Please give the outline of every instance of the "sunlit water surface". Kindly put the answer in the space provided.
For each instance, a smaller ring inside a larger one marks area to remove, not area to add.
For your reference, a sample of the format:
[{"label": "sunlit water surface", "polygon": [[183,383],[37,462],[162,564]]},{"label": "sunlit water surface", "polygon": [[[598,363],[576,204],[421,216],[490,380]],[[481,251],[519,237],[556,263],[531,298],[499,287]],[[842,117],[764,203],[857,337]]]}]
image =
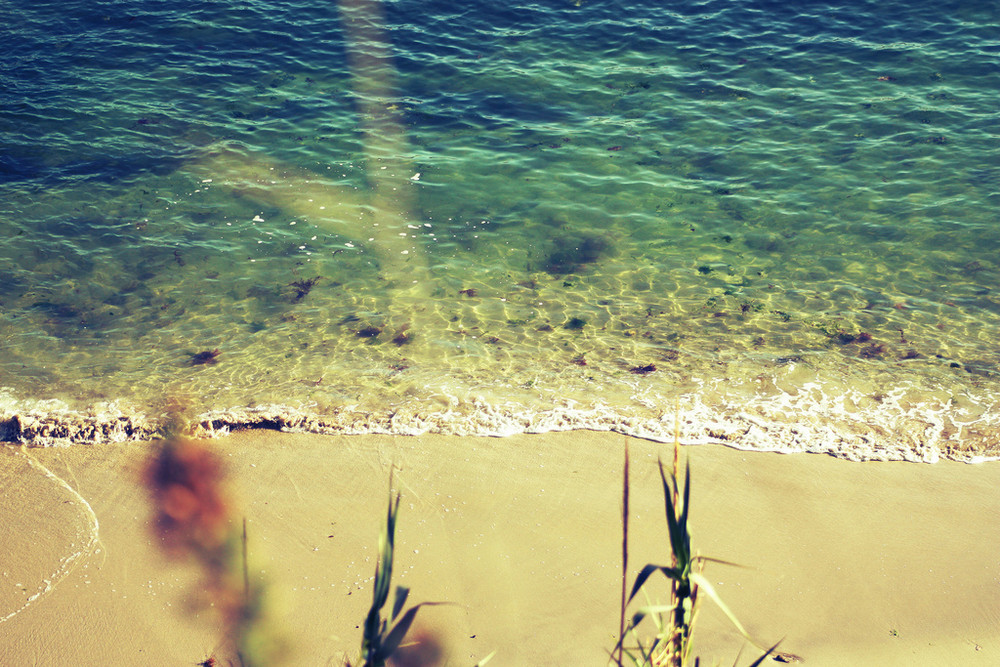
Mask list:
[{"label": "sunlit water surface", "polygon": [[[228,0],[203,7],[177,2],[28,2],[0,1],[6,55],[0,77],[0,416],[5,438],[40,443],[148,437],[175,404],[204,432],[251,425],[331,432],[499,434],[573,428],[611,429],[670,441],[678,414],[682,440],[752,448],[822,451],[849,458],[968,459],[997,456],[1000,208],[997,11],[968,3],[917,2],[891,8],[872,2],[812,5],[806,9],[749,1],[630,3],[628,12],[604,2],[487,3],[385,2],[383,21],[393,67],[374,72],[391,93],[370,97],[352,75],[351,44],[366,52],[333,3]],[[370,129],[374,117],[397,119],[399,126]]]}]

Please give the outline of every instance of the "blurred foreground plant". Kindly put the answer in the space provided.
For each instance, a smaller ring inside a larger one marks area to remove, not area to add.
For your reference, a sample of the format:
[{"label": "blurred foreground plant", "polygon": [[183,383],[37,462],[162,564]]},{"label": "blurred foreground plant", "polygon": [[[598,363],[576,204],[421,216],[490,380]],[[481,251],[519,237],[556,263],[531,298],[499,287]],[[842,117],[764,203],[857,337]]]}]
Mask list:
[{"label": "blurred foreground plant", "polygon": [[168,555],[176,559],[193,560],[203,573],[205,590],[213,607],[219,610],[227,641],[238,663],[244,667],[277,663],[282,647],[262,621],[263,586],[251,586],[247,563],[246,519],[242,520],[242,532],[234,527],[224,488],[224,475],[219,460],[206,446],[176,434],[169,434],[149,461],[145,474],[145,484],[151,495],[155,513],[154,529]]},{"label": "blurred foreground plant", "polygon": [[[692,553],[688,517],[690,490],[690,467],[685,465],[685,477],[682,494],[677,478],[679,442],[675,437],[674,470],[669,474],[665,472],[662,460],[658,462],[663,491],[671,552],[671,566],[647,564],[640,570],[627,597],[625,593],[628,566],[629,460],[627,443],[625,453],[623,496],[623,574],[619,640],[612,652],[612,662],[622,667],[625,658],[638,667],[683,667],[690,664],[692,634],[698,611],[699,594],[703,592],[717,604],[745,639],[766,652],[748,667],[756,667],[775,651],[777,644],[766,650],[755,642],[721,599],[702,572],[705,563],[712,562],[730,565],[736,564]],[[649,604],[638,609],[626,624],[626,609],[651,576],[659,571],[670,581],[670,605]],[[657,632],[651,640],[643,641],[636,629],[645,618],[650,618]],[[625,647],[625,641],[630,634],[636,642],[633,647]],[[698,666],[701,660],[694,658],[694,666]]]}]

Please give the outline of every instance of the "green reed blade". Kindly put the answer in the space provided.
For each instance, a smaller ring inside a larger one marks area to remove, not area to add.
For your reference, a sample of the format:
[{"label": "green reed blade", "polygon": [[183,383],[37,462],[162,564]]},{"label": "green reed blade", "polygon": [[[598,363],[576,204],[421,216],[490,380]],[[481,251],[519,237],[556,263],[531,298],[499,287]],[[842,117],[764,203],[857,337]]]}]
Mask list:
[{"label": "green reed blade", "polygon": [[725,603],[721,599],[714,589],[709,581],[701,573],[693,572],[690,575],[691,580],[714,601],[725,614],[744,638],[751,642],[755,646],[759,647]]},{"label": "green reed blade", "polygon": [[698,555],[692,561],[700,563],[708,562],[720,564],[743,569],[749,569],[747,566],[737,563],[720,559]]},{"label": "green reed blade", "polygon": [[474,667],[483,667],[496,655],[497,651],[495,650],[489,654],[475,664]]},{"label": "green reed blade", "polygon": [[392,477],[390,474],[390,493],[386,516],[386,521],[379,535],[378,544],[378,554],[373,591],[373,600],[365,620],[362,639],[362,660],[364,665],[378,665],[374,658],[380,651],[387,624],[381,617],[381,611],[387,602],[391,584],[394,550],[395,529],[400,499],[400,495],[392,490]]},{"label": "green reed blade", "polygon": [[683,523],[678,520],[679,514],[673,500],[674,491],[677,487],[676,479],[666,473],[661,460],[659,467],[664,492],[665,510],[668,526],[668,532],[671,544],[671,548],[678,567],[684,569],[690,560],[690,538],[687,532],[686,512],[683,508],[679,517],[683,519]]},{"label": "green reed blade", "polygon": [[640,621],[647,616],[653,616],[673,611],[675,607],[674,605],[664,605],[648,605],[639,609],[633,616],[634,621],[637,617]]},{"label": "green reed blade", "polygon": [[[685,467],[685,478],[681,514],[679,520],[679,525],[684,535],[689,538],[688,523],[688,516],[690,489],[690,463],[686,460]],[[688,550],[690,553],[689,542],[688,538]],[[676,479],[675,481],[675,489],[676,487]]]},{"label": "green reed blade", "polygon": [[421,605],[416,605],[408,610],[403,615],[398,622],[383,639],[374,657],[375,664],[380,664],[386,660],[396,651],[409,629]]},{"label": "green reed blade", "polygon": [[765,653],[747,667],[759,667],[763,662],[769,656],[773,653],[780,643],[780,640],[771,647],[767,649]]},{"label": "green reed blade", "polygon": [[391,619],[395,620],[404,606],[410,590],[409,588],[402,586],[397,586],[392,612]]},{"label": "green reed blade", "polygon": [[408,609],[381,641],[380,645],[374,657],[374,664],[380,664],[392,656],[402,642],[413,623],[418,612],[422,607],[452,604],[447,602],[422,602]]},{"label": "green reed blade", "polygon": [[628,598],[628,603],[632,600],[646,582],[651,575],[658,571],[662,572],[668,578],[679,582],[683,576],[683,570],[676,568],[651,564],[647,564],[637,575],[630,594]]}]

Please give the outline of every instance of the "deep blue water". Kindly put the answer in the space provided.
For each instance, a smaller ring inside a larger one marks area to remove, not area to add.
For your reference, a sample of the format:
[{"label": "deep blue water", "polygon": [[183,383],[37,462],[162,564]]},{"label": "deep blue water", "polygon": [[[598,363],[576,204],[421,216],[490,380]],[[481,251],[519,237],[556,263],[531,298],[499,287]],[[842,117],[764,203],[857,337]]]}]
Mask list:
[{"label": "deep blue water", "polygon": [[998,142],[998,10],[968,3],[820,3],[802,9],[760,2],[470,4],[434,2],[335,3],[0,2],[5,50],[0,71],[0,401],[9,439],[86,441],[150,434],[173,400],[208,430],[253,423],[330,431],[503,433],[573,427],[609,428],[668,439],[678,405],[687,440],[880,458],[995,455],[1000,157]]}]

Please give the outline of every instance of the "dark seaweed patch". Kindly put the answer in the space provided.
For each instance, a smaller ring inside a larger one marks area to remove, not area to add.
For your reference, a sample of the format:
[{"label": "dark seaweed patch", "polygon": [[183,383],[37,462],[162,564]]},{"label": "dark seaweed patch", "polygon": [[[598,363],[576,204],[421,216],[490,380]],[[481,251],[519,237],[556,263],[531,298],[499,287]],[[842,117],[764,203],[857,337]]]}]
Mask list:
[{"label": "dark seaweed patch", "polygon": [[573,273],[587,264],[595,262],[609,250],[609,243],[598,236],[586,236],[559,238],[554,240],[554,249],[550,252],[545,261],[544,270],[548,273],[554,275]]},{"label": "dark seaweed patch", "polygon": [[872,334],[865,332],[860,332],[856,334],[840,331],[833,335],[833,341],[841,345],[845,345],[857,343],[864,343],[870,341],[872,338]]},{"label": "dark seaweed patch", "polygon": [[317,276],[313,278],[295,281],[289,284],[288,287],[292,288],[288,298],[294,303],[302,300],[323,277]]},{"label": "dark seaweed patch", "polygon": [[408,330],[410,325],[404,325],[390,341],[397,346],[402,346],[411,342],[412,336],[411,332]]},{"label": "dark seaweed patch", "polygon": [[866,359],[878,358],[882,356],[887,350],[886,346],[883,344],[873,343],[861,349],[859,356]]},{"label": "dark seaweed patch", "polygon": [[221,353],[219,347],[212,350],[207,350],[192,354],[189,361],[190,365],[212,365],[216,364]]}]

